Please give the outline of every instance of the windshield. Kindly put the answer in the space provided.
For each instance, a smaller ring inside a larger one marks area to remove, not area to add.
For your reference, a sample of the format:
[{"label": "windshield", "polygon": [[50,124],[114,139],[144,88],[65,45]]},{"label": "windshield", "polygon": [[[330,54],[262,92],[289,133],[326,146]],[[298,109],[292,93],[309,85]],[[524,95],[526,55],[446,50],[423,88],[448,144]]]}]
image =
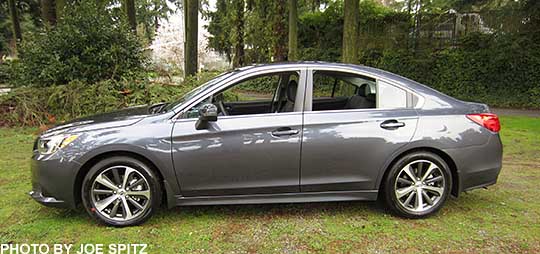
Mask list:
[{"label": "windshield", "polygon": [[176,101],[170,103],[165,106],[161,111],[162,112],[167,112],[189,100],[198,94],[205,91],[215,84],[229,77],[233,74],[232,70],[231,72],[226,72],[221,74],[201,85],[187,93],[180,99]]}]

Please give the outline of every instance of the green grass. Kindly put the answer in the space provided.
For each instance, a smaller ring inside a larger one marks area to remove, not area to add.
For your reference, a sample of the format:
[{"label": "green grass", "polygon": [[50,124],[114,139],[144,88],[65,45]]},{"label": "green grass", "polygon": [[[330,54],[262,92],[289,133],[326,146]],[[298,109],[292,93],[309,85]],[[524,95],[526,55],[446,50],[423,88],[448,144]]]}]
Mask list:
[{"label": "green grass", "polygon": [[346,252],[377,253],[396,252],[419,253],[449,252],[458,253],[540,253],[540,187],[540,118],[514,117],[502,117],[502,137],[504,145],[504,165],[498,184],[486,190],[478,190],[463,194],[459,199],[451,199],[437,215],[423,220],[408,220],[392,216],[374,202],[353,202],[275,205],[250,205],[187,207],[160,211],[144,225],[130,228],[113,228],[101,226],[93,221],[82,211],[63,210],[43,207],[30,199],[26,194],[30,187],[29,157],[33,139],[36,131],[32,129],[0,129],[0,243],[71,243],[77,245],[81,243],[145,243],[149,245],[149,253],[246,253],[287,253],[308,252],[341,253]]}]

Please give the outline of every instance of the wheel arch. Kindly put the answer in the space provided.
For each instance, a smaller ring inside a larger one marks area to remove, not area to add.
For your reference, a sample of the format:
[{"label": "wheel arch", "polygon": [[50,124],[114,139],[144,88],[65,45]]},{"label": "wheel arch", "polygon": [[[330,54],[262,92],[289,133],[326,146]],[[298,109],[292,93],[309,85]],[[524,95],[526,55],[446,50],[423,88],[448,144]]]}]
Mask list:
[{"label": "wheel arch", "polygon": [[105,151],[94,155],[90,158],[85,161],[82,165],[78,171],[75,179],[73,189],[74,193],[74,199],[75,205],[81,204],[81,194],[82,183],[85,177],[88,173],[91,167],[101,160],[112,157],[119,156],[124,156],[132,158],[138,160],[148,166],[156,175],[160,179],[158,179],[161,184],[162,194],[163,192],[162,202],[169,206],[170,201],[167,197],[172,196],[172,191],[169,186],[167,182],[163,176],[163,174],[153,161],[141,154],[133,151],[125,150],[113,150],[111,151]]},{"label": "wheel arch", "polygon": [[456,197],[458,197],[460,191],[459,186],[459,172],[457,168],[456,164],[452,158],[448,154],[442,150],[437,148],[425,146],[421,146],[408,149],[399,153],[388,163],[384,169],[384,172],[377,182],[377,188],[380,192],[384,187],[384,179],[386,179],[388,173],[394,164],[400,159],[408,154],[421,151],[428,152],[435,154],[441,157],[448,165],[450,169],[451,173],[452,181],[452,185],[451,194]]}]

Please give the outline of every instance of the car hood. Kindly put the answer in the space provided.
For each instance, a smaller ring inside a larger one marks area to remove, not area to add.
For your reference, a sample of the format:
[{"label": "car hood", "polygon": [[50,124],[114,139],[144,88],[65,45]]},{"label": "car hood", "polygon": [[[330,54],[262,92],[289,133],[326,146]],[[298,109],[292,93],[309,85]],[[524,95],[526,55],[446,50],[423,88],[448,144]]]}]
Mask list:
[{"label": "car hood", "polygon": [[57,125],[41,134],[45,136],[55,135],[68,132],[77,132],[108,128],[119,127],[131,125],[139,121],[150,114],[148,105],[144,105],[142,106],[137,106],[115,111],[93,115],[87,117],[79,118]]}]

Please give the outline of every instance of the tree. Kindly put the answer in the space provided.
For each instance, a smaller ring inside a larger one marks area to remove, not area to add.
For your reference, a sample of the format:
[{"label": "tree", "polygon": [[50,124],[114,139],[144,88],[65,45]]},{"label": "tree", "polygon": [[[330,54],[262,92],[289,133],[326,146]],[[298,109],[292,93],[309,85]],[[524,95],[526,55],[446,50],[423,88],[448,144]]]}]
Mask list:
[{"label": "tree", "polygon": [[128,19],[128,23],[131,29],[135,32],[136,32],[137,26],[136,12],[135,5],[135,1],[133,0],[124,0],[124,9],[126,13]]},{"label": "tree", "polygon": [[275,12],[272,19],[273,26],[273,61],[278,62],[284,61],[286,58],[286,54],[287,50],[285,44],[286,46],[287,41],[286,20],[286,4],[285,0],[278,0],[273,3]]},{"label": "tree", "polygon": [[289,52],[288,53],[288,60],[290,61],[294,61],[298,60],[298,21],[297,4],[297,0],[289,0],[289,21],[288,48]]},{"label": "tree", "polygon": [[233,67],[239,67],[244,65],[244,46],[245,48],[244,41],[244,20],[245,4],[244,0],[233,0],[233,7],[235,12],[232,18],[233,22],[235,25],[236,30],[232,35],[232,39],[234,46],[234,50]]},{"label": "tree", "polygon": [[56,22],[56,18],[54,10],[54,0],[41,0],[40,3],[42,20],[45,26],[54,26]]},{"label": "tree", "polygon": [[359,0],[344,0],[344,19],[343,38],[342,61],[345,63],[358,63],[358,46],[357,44],[359,32]]},{"label": "tree", "polygon": [[185,38],[184,47],[184,76],[188,77],[195,74],[198,68],[198,10],[199,4],[198,0],[184,0],[184,21],[185,33],[184,40]]},{"label": "tree", "polygon": [[53,0],[55,1],[56,19],[59,20],[63,17],[63,12],[64,14],[66,4],[66,0]]},{"label": "tree", "polygon": [[15,45],[22,40],[21,28],[20,26],[18,14],[17,9],[15,2],[15,0],[8,0],[9,9],[12,25],[13,34],[15,41]]}]

